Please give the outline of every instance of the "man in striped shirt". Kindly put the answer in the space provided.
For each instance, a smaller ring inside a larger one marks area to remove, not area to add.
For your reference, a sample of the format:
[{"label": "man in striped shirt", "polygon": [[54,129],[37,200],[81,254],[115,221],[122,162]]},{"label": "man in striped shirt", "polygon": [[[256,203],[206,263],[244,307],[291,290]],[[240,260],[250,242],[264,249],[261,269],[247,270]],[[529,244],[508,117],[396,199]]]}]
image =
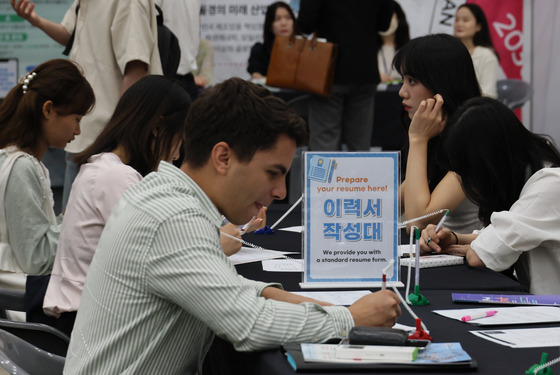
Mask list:
[{"label": "man in striped shirt", "polygon": [[215,334],[229,341],[240,351],[259,350],[276,347],[285,342],[315,342],[346,335],[354,325],[392,326],[401,312],[397,298],[391,291],[382,291],[366,296],[349,307],[331,306],[283,291],[278,285],[248,280],[239,275],[221,250],[219,232],[223,214],[232,223],[248,222],[260,209],[286,194],[285,177],[297,147],[305,141],[306,133],[302,120],[282,101],[263,88],[237,78],[233,78],[205,91],[192,105],[187,120],[187,131],[184,139],[185,161],[179,170],[166,162],[161,163],[158,170],[127,191],[113,212],[102,235],[89,271],[72,336],[64,374],[198,374]]}]

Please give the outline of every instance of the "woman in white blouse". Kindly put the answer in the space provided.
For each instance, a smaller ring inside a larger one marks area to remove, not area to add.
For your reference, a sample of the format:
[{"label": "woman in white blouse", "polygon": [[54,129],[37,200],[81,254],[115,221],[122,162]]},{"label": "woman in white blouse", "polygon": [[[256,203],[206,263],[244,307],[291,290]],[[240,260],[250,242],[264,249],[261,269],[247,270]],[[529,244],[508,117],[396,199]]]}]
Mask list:
[{"label": "woman in white blouse", "polygon": [[[442,135],[444,140],[441,152],[448,168],[460,176],[465,195],[479,206],[479,216],[486,227],[476,234],[459,234],[443,228],[436,235],[435,226],[430,225],[423,231],[421,248],[423,252],[444,252],[464,255],[470,266],[485,266],[496,271],[503,271],[513,266],[520,283],[533,294],[560,294],[560,153],[549,140],[526,129],[511,110],[496,100],[489,98],[476,98],[468,101],[454,113]],[[431,236],[432,242],[426,243]]]},{"label": "woman in white blouse", "polygon": [[493,98],[497,98],[497,81],[500,70],[499,59],[492,42],[489,31],[487,20],[483,11],[478,5],[470,3],[465,3],[457,9],[454,25],[454,35],[465,44],[471,55],[482,94]]}]

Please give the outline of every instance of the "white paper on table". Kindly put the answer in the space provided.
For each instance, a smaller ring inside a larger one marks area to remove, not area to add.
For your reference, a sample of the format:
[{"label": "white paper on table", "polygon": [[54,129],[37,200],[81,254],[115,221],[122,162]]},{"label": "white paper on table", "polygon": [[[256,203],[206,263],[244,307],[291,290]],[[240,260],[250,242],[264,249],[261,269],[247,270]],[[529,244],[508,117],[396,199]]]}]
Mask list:
[{"label": "white paper on table", "polygon": [[256,262],[267,259],[282,258],[286,254],[296,254],[299,252],[293,252],[270,250],[266,250],[248,247],[243,246],[239,252],[228,257],[229,259],[234,265],[248,263],[252,262]]},{"label": "white paper on table", "polygon": [[278,229],[278,230],[285,231],[293,232],[298,233],[302,233],[303,231],[303,226],[294,226],[290,227],[287,227]]},{"label": "white paper on table", "polygon": [[514,348],[526,348],[549,347],[556,347],[560,346],[560,327],[551,327],[549,328],[510,329],[506,330],[490,330],[470,331],[470,333],[495,343]]},{"label": "white paper on table", "polygon": [[359,299],[366,295],[372,293],[368,290],[360,290],[356,291],[323,291],[301,292],[291,292],[293,293],[302,296],[315,299],[317,300],[331,303],[335,305],[348,306],[352,304]]},{"label": "white paper on table", "polygon": [[277,259],[263,260],[262,263],[263,271],[274,272],[303,272],[303,259],[293,259]]},{"label": "white paper on table", "polygon": [[515,307],[508,307],[465,309],[433,310],[433,312],[449,318],[461,320],[461,317],[477,312],[482,312],[494,310],[498,312],[494,316],[490,317],[480,318],[466,322],[475,325],[499,325],[520,324],[541,323],[560,322],[560,308],[551,306],[517,306]]}]

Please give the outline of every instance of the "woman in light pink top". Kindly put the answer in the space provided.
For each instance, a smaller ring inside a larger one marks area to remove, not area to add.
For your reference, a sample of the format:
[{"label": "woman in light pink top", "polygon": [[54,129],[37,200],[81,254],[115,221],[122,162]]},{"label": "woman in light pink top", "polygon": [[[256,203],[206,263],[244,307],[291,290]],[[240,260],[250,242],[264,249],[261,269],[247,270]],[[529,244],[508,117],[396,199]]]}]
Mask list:
[{"label": "woman in light pink top", "polygon": [[[126,190],[151,172],[156,170],[160,162],[172,162],[178,158],[184,135],[185,120],[191,101],[188,95],[176,82],[162,76],[151,75],[143,78],[128,89],[120,99],[109,123],[91,146],[76,156],[75,161],[81,168],[73,184],[63,222],[53,269],[43,303],[44,323],[54,326],[70,335],[79,305],[87,272],[103,230],[109,219],[111,213]],[[222,246],[227,255],[233,254],[241,248],[241,242],[222,236]],[[240,239],[239,229],[230,223],[221,230]],[[264,226],[264,210],[253,223],[250,230]]]},{"label": "woman in light pink top", "polygon": [[183,135],[184,123],[191,101],[189,97],[178,84],[162,76],[151,75],[141,79],[123,94],[108,124],[92,145],[76,156],[75,160],[80,166],[79,174],[73,184],[63,222],[52,272],[43,304],[45,313],[56,318],[45,316],[45,323],[52,325],[70,334],[80,300],[86,276],[99,239],[113,209],[128,188],[141,180],[143,176],[156,169],[161,160],[172,161],[178,157]]}]

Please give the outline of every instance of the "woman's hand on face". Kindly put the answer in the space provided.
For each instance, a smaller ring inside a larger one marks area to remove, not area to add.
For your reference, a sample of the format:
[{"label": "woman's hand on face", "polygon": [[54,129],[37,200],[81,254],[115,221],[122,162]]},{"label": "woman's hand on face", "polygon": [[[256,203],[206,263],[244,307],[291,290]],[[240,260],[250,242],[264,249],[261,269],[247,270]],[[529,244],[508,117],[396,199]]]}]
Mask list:
[{"label": "woman's hand on face", "polygon": [[423,141],[427,141],[441,133],[445,127],[446,119],[443,113],[442,107],[444,102],[442,96],[438,93],[434,97],[422,101],[414,115],[409,130],[409,139],[412,141],[418,140]]}]

